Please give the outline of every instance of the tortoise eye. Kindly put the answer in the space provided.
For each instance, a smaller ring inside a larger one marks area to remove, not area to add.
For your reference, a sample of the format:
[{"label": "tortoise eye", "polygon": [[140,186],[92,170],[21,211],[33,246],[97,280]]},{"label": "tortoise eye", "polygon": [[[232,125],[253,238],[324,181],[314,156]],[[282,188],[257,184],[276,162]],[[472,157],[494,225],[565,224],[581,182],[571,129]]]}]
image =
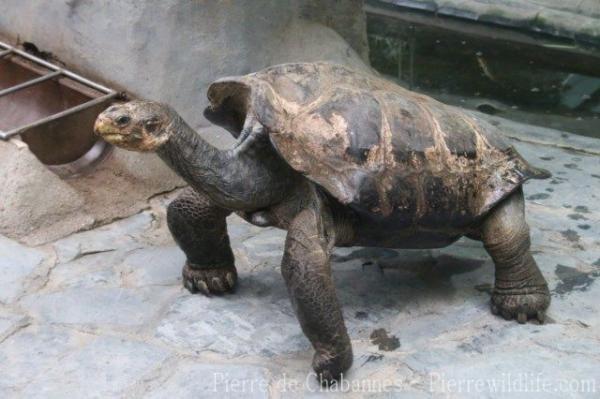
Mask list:
[{"label": "tortoise eye", "polygon": [[123,115],[121,116],[120,116],[115,120],[117,124],[123,126],[129,123],[131,119],[129,116]]}]

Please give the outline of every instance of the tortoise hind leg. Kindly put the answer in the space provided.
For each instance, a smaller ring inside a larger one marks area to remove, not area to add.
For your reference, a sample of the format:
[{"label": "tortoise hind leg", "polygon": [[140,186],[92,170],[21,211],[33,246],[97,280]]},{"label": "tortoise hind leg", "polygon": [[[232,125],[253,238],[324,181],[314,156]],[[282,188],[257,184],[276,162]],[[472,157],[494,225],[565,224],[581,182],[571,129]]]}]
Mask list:
[{"label": "tortoise hind leg", "polygon": [[199,291],[206,295],[224,293],[233,289],[237,280],[237,275],[234,263],[234,258],[227,233],[226,218],[231,212],[212,204],[207,196],[187,187],[174,201],[170,203],[167,209],[167,221],[169,229],[179,247],[186,253],[187,260],[182,272],[184,285],[190,292],[194,293]]},{"label": "tortoise hind leg", "polygon": [[481,235],[485,247],[495,263],[495,285],[492,296],[492,313],[500,314],[507,319],[515,318],[521,323],[525,323],[528,318],[536,318],[542,323],[544,319],[546,310],[550,302],[550,296],[547,284],[538,267],[530,251],[530,239],[529,228],[525,220],[523,194],[520,188],[490,212],[482,226]]}]

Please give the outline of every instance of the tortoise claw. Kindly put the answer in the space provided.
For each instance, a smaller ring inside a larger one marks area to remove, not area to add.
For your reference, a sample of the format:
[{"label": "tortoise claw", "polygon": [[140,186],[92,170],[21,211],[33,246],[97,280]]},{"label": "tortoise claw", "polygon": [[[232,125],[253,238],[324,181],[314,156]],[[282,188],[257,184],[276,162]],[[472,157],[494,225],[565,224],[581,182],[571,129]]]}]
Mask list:
[{"label": "tortoise claw", "polygon": [[210,295],[210,291],[206,282],[200,279],[197,279],[196,282],[196,286],[201,293],[208,296]]},{"label": "tortoise claw", "polygon": [[226,276],[226,280],[229,286],[229,288],[233,288],[235,285],[235,281],[232,273],[227,273]]},{"label": "tortoise claw", "polygon": [[189,280],[185,280],[184,278],[184,286],[191,294],[198,292],[198,290],[193,282]]},{"label": "tortoise claw", "polygon": [[222,292],[226,291],[225,287],[220,277],[213,277],[212,280],[212,285],[217,291]]},{"label": "tortoise claw", "polygon": [[521,324],[525,324],[527,321],[527,315],[528,314],[520,312],[522,313],[518,313],[517,318],[518,323]]},{"label": "tortoise claw", "polygon": [[237,274],[234,267],[206,268],[194,267],[186,263],[182,272],[184,287],[192,293],[199,292],[207,296],[214,294],[221,294],[232,291],[235,286],[237,278]]}]

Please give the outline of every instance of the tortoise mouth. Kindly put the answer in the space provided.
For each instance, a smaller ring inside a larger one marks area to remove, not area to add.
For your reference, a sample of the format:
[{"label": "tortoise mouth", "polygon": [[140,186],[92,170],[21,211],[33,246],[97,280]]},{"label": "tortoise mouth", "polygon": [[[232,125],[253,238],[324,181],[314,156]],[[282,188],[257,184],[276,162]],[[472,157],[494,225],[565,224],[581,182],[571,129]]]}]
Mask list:
[{"label": "tortoise mouth", "polygon": [[140,143],[136,140],[132,140],[132,137],[113,130],[96,130],[95,128],[95,133],[104,141],[109,143],[115,146],[127,149],[134,150],[138,150]]},{"label": "tortoise mouth", "polygon": [[125,136],[119,133],[105,133],[107,134],[102,134],[100,135],[104,140],[109,141],[123,141],[125,138]]},{"label": "tortoise mouth", "polygon": [[94,133],[98,136],[104,140],[108,142],[117,145],[126,142],[128,138],[112,123],[101,115],[97,119],[94,125]]},{"label": "tortoise mouth", "polygon": [[126,137],[122,133],[115,129],[105,125],[104,125],[94,127],[94,133],[101,138],[106,141],[112,142],[113,141],[123,141]]},{"label": "tortoise mouth", "polygon": [[103,139],[103,140],[117,147],[132,151],[144,152],[145,151],[151,151],[152,149],[144,140],[124,134],[113,132],[98,135]]}]

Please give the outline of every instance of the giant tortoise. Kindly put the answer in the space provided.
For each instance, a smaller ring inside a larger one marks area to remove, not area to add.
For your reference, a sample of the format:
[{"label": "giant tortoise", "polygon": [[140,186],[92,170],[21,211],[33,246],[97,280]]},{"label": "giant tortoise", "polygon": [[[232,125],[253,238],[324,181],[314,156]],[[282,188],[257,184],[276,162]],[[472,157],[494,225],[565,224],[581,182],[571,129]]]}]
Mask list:
[{"label": "giant tortoise", "polygon": [[491,311],[524,324],[529,318],[542,321],[550,300],[547,285],[531,254],[529,229],[525,221],[522,185],[526,180],[549,178],[549,172],[530,166],[491,124],[478,117],[403,88],[384,79],[329,63],[298,63],[275,66],[244,76],[219,79],[209,87],[206,117],[238,138],[232,149],[220,150],[205,142],[170,106],[148,101],[136,101],[111,106],[98,117],[95,127],[97,134],[116,146],[135,151],[154,151],[190,185],[168,208],[167,221],[172,235],[187,257],[182,278],[187,290],[208,295],[232,291],[238,277],[224,219],[233,211],[254,225],[278,227],[287,231],[281,270],[301,326],[316,351],[312,366],[321,380],[328,383],[340,377],[352,364],[352,349],[332,280],[329,262],[333,247],[364,246],[395,248],[435,248],[447,246],[464,236],[481,241],[495,264],[495,284],[491,299]]}]

